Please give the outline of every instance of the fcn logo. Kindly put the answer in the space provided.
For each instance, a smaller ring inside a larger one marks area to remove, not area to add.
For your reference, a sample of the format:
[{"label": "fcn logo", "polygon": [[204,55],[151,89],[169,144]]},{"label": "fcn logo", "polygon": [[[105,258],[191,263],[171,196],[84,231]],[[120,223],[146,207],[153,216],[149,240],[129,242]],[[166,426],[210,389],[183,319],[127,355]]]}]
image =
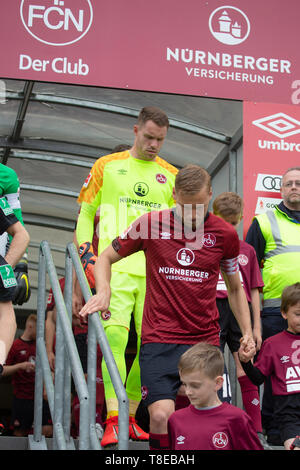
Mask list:
[{"label": "fcn logo", "polygon": [[55,46],[62,46],[71,44],[79,40],[86,35],[92,23],[93,17],[93,10],[90,0],[54,0],[22,0],[20,7],[20,14],[23,24],[26,29],[34,38],[43,43]]},{"label": "fcn logo", "polygon": [[228,436],[223,432],[218,432],[216,433],[215,433],[212,439],[213,441],[214,446],[218,448],[223,448],[227,446],[228,442]]}]

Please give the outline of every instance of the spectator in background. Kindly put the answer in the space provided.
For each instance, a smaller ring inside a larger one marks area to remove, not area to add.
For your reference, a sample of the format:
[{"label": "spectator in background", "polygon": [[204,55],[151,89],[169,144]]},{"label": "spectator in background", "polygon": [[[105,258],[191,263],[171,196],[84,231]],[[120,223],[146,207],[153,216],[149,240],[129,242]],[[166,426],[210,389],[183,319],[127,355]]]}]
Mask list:
[{"label": "spectator in background", "polygon": [[[3,376],[12,376],[13,396],[11,423],[14,436],[26,436],[31,433],[34,419],[34,402],[35,380],[36,337],[36,315],[32,314],[27,317],[24,331],[20,337],[14,340],[13,344],[10,350],[4,367]],[[52,422],[48,404],[44,399],[43,404],[42,433],[47,437],[52,437]]]}]

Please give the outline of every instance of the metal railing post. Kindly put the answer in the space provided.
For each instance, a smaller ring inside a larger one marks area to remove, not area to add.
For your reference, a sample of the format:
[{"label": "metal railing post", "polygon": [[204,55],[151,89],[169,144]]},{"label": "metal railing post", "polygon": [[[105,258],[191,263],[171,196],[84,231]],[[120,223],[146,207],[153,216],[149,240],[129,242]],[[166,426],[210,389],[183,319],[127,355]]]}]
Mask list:
[{"label": "metal railing post", "polygon": [[[66,439],[69,443],[70,439],[71,417],[71,368],[68,359],[67,355],[65,355],[65,374],[64,381],[65,379],[64,396],[64,410],[63,423],[64,431]],[[71,260],[69,256],[66,256],[65,265],[65,278],[64,295],[64,299],[69,320],[72,325],[72,287],[73,269]]]},{"label": "metal railing post", "polygon": [[[88,326],[89,324],[88,333],[88,371],[87,378],[89,397],[89,413],[90,433],[91,441],[101,449],[101,445],[97,436],[96,429],[96,393],[97,359],[97,340],[96,336],[95,331],[91,326],[89,318],[88,321]],[[96,436],[96,441],[94,440]]]},{"label": "metal railing post", "polygon": [[[117,397],[119,406],[119,417],[118,450],[128,450],[129,428],[129,401],[118,369],[103,327],[100,321],[98,312],[95,313],[89,316],[89,335],[91,328],[95,330],[96,337],[99,344]],[[67,250],[71,256],[81,290],[86,303],[92,295],[81,263],[76,249],[74,243],[69,243],[67,246]],[[88,377],[90,373],[88,368]],[[94,360],[92,363],[94,368]],[[90,372],[94,374],[96,371]]]},{"label": "metal railing post", "polygon": [[[45,257],[40,249],[39,256],[39,260],[38,283],[39,287],[37,295],[37,320],[36,337],[37,353],[39,349],[39,343],[44,342],[45,323],[46,285],[46,266]],[[39,443],[42,439],[42,419],[43,397],[43,381],[42,364],[40,355],[36,353],[35,374],[35,389],[34,412],[34,441]]]},{"label": "metal railing post", "polygon": [[[44,240],[40,245],[37,311],[36,370],[34,412],[34,435],[29,437],[29,445],[30,449],[45,450],[47,446],[42,431],[43,384],[45,384],[50,410],[53,422],[53,449],[76,449],[70,436],[71,414],[71,373],[73,378],[80,405],[79,438],[78,450],[102,449],[96,431],[96,384],[97,362],[97,343],[100,346],[119,402],[119,450],[128,450],[128,438],[129,404],[127,395],[102,325],[97,312],[89,316],[88,325],[88,367],[87,382],[84,374],[72,330],[72,276],[74,267],[85,301],[91,297],[91,292],[76,249],[73,243],[68,244],[66,253],[64,297],[61,290],[48,242]],[[55,383],[53,381],[45,344],[46,279],[46,273],[48,273],[57,311],[56,320],[56,352]]]}]

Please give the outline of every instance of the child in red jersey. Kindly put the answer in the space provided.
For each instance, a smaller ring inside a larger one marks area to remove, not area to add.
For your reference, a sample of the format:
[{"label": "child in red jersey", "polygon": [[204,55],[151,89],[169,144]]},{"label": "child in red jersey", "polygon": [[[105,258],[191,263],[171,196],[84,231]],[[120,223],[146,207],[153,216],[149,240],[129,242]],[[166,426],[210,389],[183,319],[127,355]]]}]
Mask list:
[{"label": "child in red jersey", "polygon": [[[252,419],[257,432],[263,444],[267,446],[262,432],[262,428],[260,402],[258,387],[254,385],[245,373],[240,363],[238,356],[239,344],[241,336],[240,329],[229,305],[227,288],[220,271],[217,287],[217,305],[219,313],[220,333],[220,346],[224,353],[226,343],[235,361],[237,378],[240,386],[244,408]],[[254,248],[243,240],[239,241],[240,246],[238,259],[241,281],[245,291],[252,317],[253,335],[256,345],[256,351],[260,349],[262,341],[261,330],[260,305],[259,290],[264,285]],[[224,192],[215,198],[213,205],[213,213],[227,222],[237,229],[243,217],[243,200],[236,192]]]},{"label": "child in red jersey", "polygon": [[168,432],[170,449],[183,451],[188,450],[263,450],[250,417],[243,410],[225,402],[221,402],[218,396],[218,390],[222,387],[224,364],[223,354],[218,347],[205,343],[198,343],[189,349],[181,356],[178,367],[181,380],[186,393],[190,401],[190,406],[174,412],[168,420]]},{"label": "child in red jersey", "polygon": [[254,366],[251,361],[256,353],[255,348],[247,352],[239,351],[239,356],[243,367],[246,373],[254,384],[259,385],[265,381],[266,377],[271,377],[272,388],[275,401],[274,412],[277,425],[286,450],[294,449],[300,451],[300,282],[299,282],[285,288],[282,293],[281,302],[281,313],[283,318],[287,321],[288,325],[287,329],[265,340],[260,351]]},{"label": "child in red jersey", "polygon": [[[24,333],[14,341],[9,353],[4,367],[3,376],[12,376],[13,395],[12,414],[11,418],[13,430],[15,436],[26,436],[31,432],[34,418],[34,402],[35,380],[36,337],[36,315],[32,314],[27,317]],[[48,404],[44,399],[43,406],[43,423],[42,433],[47,437],[52,437],[52,425],[50,412]]]}]

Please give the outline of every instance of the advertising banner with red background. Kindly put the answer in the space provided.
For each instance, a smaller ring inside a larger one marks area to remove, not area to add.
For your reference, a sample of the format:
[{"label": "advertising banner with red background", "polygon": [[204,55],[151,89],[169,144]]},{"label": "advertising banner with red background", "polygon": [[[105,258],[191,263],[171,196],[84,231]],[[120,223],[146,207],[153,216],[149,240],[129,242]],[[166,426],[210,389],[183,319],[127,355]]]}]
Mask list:
[{"label": "advertising banner with red background", "polygon": [[300,104],[299,17],[299,0],[275,0],[264,2],[260,0],[232,0],[228,3],[218,0],[189,0],[185,2],[178,0],[11,0],[3,2],[0,20],[0,77],[98,86],[244,100]]},{"label": "advertising banner with red background", "polygon": [[244,191],[243,195],[244,201],[244,236],[247,231],[254,215],[264,212],[271,209],[282,200],[280,190],[281,177],[288,168],[300,165],[300,110],[298,106],[266,103],[244,102],[243,116],[243,175]]}]

